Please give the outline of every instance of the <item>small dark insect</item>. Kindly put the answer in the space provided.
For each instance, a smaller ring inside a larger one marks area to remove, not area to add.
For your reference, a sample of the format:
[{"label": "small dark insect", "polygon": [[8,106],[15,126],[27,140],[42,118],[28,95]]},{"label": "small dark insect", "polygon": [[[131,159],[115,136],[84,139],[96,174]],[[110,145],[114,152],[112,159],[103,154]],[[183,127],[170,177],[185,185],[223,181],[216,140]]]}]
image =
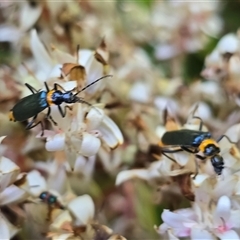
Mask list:
[{"label": "small dark insect", "polygon": [[63,111],[61,104],[64,103],[68,104],[75,103],[83,103],[92,106],[91,104],[87,102],[82,98],[77,96],[80,93],[97,82],[107,77],[112,77],[112,75],[106,75],[96,80],[79,91],[73,95],[73,90],[69,91],[64,90],[59,84],[55,83],[54,87],[51,91],[45,81],[45,85],[46,91],[39,91],[34,88],[30,85],[26,83],[26,85],[32,93],[32,94],[23,98],[10,110],[9,115],[9,121],[17,121],[22,122],[27,120],[33,117],[33,119],[27,124],[26,129],[30,129],[33,128],[39,124],[41,124],[42,128],[42,136],[43,134],[43,125],[42,121],[35,123],[35,121],[39,113],[43,111],[44,109],[49,108],[47,113],[46,118],[51,120],[55,126],[57,124],[51,116],[51,105],[57,105],[60,113],[62,117],[66,117],[66,109],[70,106],[65,106]]},{"label": "small dark insect", "polygon": [[[187,152],[195,154],[198,159],[204,160],[208,158],[211,158],[211,163],[213,167],[216,174],[221,175],[222,171],[224,168],[224,162],[223,157],[219,155],[220,149],[218,143],[222,138],[226,137],[230,143],[234,143],[225,135],[223,135],[216,141],[212,138],[210,132],[202,132],[203,123],[201,118],[197,117],[193,117],[201,120],[198,132],[195,130],[184,129],[166,132],[163,136],[161,140],[164,146],[161,149],[162,154],[174,161],[176,161],[170,157],[165,153],[174,153],[182,151],[187,151]],[[172,150],[171,147],[176,147],[176,146],[180,148]],[[193,177],[196,177],[198,170],[196,168],[196,175]],[[197,154],[201,151],[202,155]],[[197,168],[197,163],[195,167]]]},{"label": "small dark insect", "polygon": [[63,205],[58,201],[57,197],[50,193],[50,192],[45,191],[43,192],[39,195],[39,197],[40,199],[49,206],[55,208],[65,209]]}]

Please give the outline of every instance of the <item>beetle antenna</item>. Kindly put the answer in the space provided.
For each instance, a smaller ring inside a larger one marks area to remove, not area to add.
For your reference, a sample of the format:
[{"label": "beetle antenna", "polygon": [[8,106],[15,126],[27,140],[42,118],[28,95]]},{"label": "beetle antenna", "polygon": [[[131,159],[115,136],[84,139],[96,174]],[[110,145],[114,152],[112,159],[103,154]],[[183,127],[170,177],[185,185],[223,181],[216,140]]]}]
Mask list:
[{"label": "beetle antenna", "polygon": [[78,101],[77,102],[85,104],[91,107],[95,108],[93,105],[86,101],[82,98],[78,98]]},{"label": "beetle antenna", "polygon": [[79,94],[81,92],[93,85],[97,82],[107,77],[113,77],[113,75],[106,75],[94,81],[83,88],[75,94],[73,95],[75,96]]},{"label": "beetle antenna", "polygon": [[102,114],[97,108],[88,102],[86,101],[82,98],[78,98],[78,101],[76,102],[82,103],[88,105],[88,106],[93,108],[94,109],[99,113]]}]

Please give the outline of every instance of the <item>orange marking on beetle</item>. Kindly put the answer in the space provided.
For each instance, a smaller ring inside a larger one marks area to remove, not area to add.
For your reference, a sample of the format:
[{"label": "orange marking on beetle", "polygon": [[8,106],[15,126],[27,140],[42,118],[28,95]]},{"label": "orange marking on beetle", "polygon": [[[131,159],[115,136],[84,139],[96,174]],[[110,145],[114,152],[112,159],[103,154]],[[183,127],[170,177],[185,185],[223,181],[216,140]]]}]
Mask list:
[{"label": "orange marking on beetle", "polygon": [[217,147],[219,147],[217,143],[214,139],[207,139],[203,141],[202,142],[199,146],[199,150],[202,152],[204,152],[205,148],[210,144],[212,144],[216,146]]},{"label": "orange marking on beetle", "polygon": [[48,92],[47,95],[47,102],[50,106],[51,105],[53,104],[52,97],[52,96],[55,91],[56,90],[52,90]]},{"label": "orange marking on beetle", "polygon": [[13,111],[10,111],[8,117],[9,115],[9,120],[12,121],[16,121],[13,115]]}]

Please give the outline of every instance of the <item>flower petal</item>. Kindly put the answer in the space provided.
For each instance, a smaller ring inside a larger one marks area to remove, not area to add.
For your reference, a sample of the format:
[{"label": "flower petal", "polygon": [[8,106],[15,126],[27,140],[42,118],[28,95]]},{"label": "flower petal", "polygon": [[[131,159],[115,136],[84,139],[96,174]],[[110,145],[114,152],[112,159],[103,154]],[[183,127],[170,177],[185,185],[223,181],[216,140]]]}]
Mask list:
[{"label": "flower petal", "polygon": [[7,158],[2,156],[0,159],[0,168],[1,186],[0,191],[1,191],[6,188],[6,187],[10,185],[15,181],[17,177],[20,172],[20,170],[18,166],[10,160]]},{"label": "flower petal", "polygon": [[174,57],[178,54],[179,54],[179,49],[173,44],[161,44],[160,46],[160,44],[156,46],[155,51],[155,57],[160,60],[167,60]]},{"label": "flower petal", "polygon": [[33,7],[31,6],[29,2],[23,2],[20,10],[19,25],[21,30],[24,32],[30,29],[36,22],[40,16],[42,12],[42,6],[40,3]]},{"label": "flower petal", "polygon": [[92,56],[93,55],[93,51],[92,50],[84,49],[80,49],[78,55],[79,53],[79,61],[78,63],[83,66],[86,66],[87,63]]},{"label": "flower petal", "polygon": [[[191,227],[190,228],[185,226],[184,223],[184,222],[188,223],[191,222],[194,224],[192,220],[185,217],[181,214],[181,211],[179,211],[179,213],[170,212],[169,210],[164,210],[161,217],[164,222],[165,223],[173,230],[174,234],[175,235],[179,237],[186,237],[190,235],[190,231]],[[188,211],[192,212],[192,210],[190,209],[184,209],[183,212],[187,212]]]},{"label": "flower petal", "polygon": [[61,229],[64,224],[65,223],[69,222],[70,223],[72,222],[72,218],[69,212],[70,211],[65,210],[67,211],[64,211],[55,218],[53,222],[50,226],[50,229],[54,231],[58,231],[61,230]]},{"label": "flower petal", "polygon": [[195,187],[200,187],[207,178],[208,180],[209,176],[206,174],[198,174],[195,178],[194,180],[193,178],[193,183]]},{"label": "flower petal", "polygon": [[180,108],[178,104],[174,99],[168,97],[160,96],[162,97],[157,97],[154,99],[154,103],[157,108],[162,112],[166,109],[168,110],[168,112],[170,115],[171,116],[175,114],[179,111]]},{"label": "flower petal", "polygon": [[228,230],[230,231],[226,231],[222,233],[218,233],[216,234],[218,237],[219,238],[222,240],[236,240],[240,239],[238,234],[233,230]]},{"label": "flower petal", "polygon": [[2,206],[4,205],[16,203],[26,200],[29,195],[23,190],[14,185],[12,185],[8,187],[3,191],[1,192],[0,197],[0,205]]},{"label": "flower petal", "polygon": [[65,138],[64,134],[57,134],[52,137],[48,137],[46,143],[46,145],[45,146],[47,151],[60,151],[64,150],[65,142]]},{"label": "flower petal", "polygon": [[40,193],[47,190],[47,184],[44,178],[38,171],[34,170],[27,174],[27,179],[29,183],[30,189],[30,194],[33,196],[37,197],[41,194]]},{"label": "flower petal", "polygon": [[[236,124],[232,126],[225,132],[225,135],[229,137],[232,142],[238,142],[240,139],[240,124]],[[229,142],[226,138],[222,140],[228,141],[227,142],[229,145]],[[221,140],[220,143],[222,142]]]},{"label": "flower petal", "polygon": [[[87,83],[85,84],[89,84],[91,83],[97,79],[101,77],[102,77],[104,70],[103,65],[96,60],[93,54],[92,54],[90,58],[88,60],[85,67],[86,71]],[[92,95],[94,94],[101,89],[106,84],[102,84],[105,82],[103,81],[100,82],[102,83],[95,84],[89,88],[88,88],[84,91],[88,94]]]},{"label": "flower petal", "polygon": [[148,178],[148,171],[145,169],[135,169],[133,170],[128,170],[122,171],[117,175],[116,182],[116,183],[114,184],[119,185],[128,180],[135,178],[139,178],[144,180],[148,180],[149,176]]},{"label": "flower petal", "polygon": [[[55,163],[55,169],[53,169],[54,172],[49,176],[48,181],[48,187],[49,189],[53,189],[58,192],[61,193],[67,192],[66,191],[68,187],[68,180],[67,178],[65,166],[62,164],[61,164],[55,160],[55,161],[52,162]],[[55,180],[58,179],[58,181]]]},{"label": "flower petal", "polygon": [[236,34],[230,33],[228,34],[227,34],[221,38],[217,45],[217,50],[221,53],[223,54],[228,52],[231,53],[235,53],[239,48],[239,40]]},{"label": "flower petal", "polygon": [[93,200],[92,199],[89,195],[83,195],[72,200],[67,206],[69,210],[76,219],[75,220],[76,225],[85,225],[90,222],[93,218],[95,209]]},{"label": "flower petal", "polygon": [[196,107],[197,104],[197,108],[195,112],[194,111],[194,115],[200,117],[203,121],[207,121],[207,120],[211,119],[212,115],[212,112],[209,106],[209,105],[204,102],[198,102],[196,105],[196,103],[190,108],[189,113],[190,114]]},{"label": "flower petal", "polygon": [[72,240],[76,240],[80,238],[76,237],[76,239],[73,234],[74,233],[66,233],[64,234],[60,234],[56,236],[52,236],[51,239],[54,240],[69,240],[67,239]]},{"label": "flower petal", "polygon": [[206,230],[199,228],[192,228],[191,233],[191,239],[194,240],[201,240],[205,239],[210,240],[216,240],[216,237],[213,237],[215,236]]},{"label": "flower petal", "polygon": [[82,156],[78,156],[78,157],[75,162],[74,171],[74,172],[79,173],[81,173],[85,175],[83,176],[89,177],[91,176],[94,170],[94,168],[96,160],[96,155],[95,155],[88,158]]},{"label": "flower petal", "polygon": [[102,138],[109,147],[113,149],[117,147],[119,145],[123,144],[123,136],[120,130],[116,124],[107,116],[105,115],[102,122],[99,127],[98,129],[102,134]]},{"label": "flower petal", "polygon": [[100,139],[94,136],[93,135],[86,132],[84,132],[82,136],[82,140],[76,138],[72,139],[72,143],[73,143],[76,149],[80,149],[78,150],[79,154],[80,154],[87,157],[95,155],[98,151],[101,145],[101,143]]},{"label": "flower petal", "polygon": [[54,46],[52,46],[52,56],[55,61],[56,62],[60,64],[62,67],[62,64],[67,63],[72,63],[76,62],[76,58],[75,58],[71,55],[68,53],[62,51]]},{"label": "flower petal", "polygon": [[2,141],[7,137],[5,136],[1,136],[0,139],[0,143],[1,145]]},{"label": "flower petal", "polygon": [[213,215],[213,219],[215,227],[221,226],[221,225],[226,223],[230,217],[231,204],[230,199],[226,196],[222,196],[218,201],[215,211]]},{"label": "flower petal", "polygon": [[240,210],[231,210],[231,215],[229,221],[229,223],[230,227],[238,229],[240,228],[240,217],[239,219]]},{"label": "flower petal", "polygon": [[0,27],[0,42],[10,42],[17,43],[19,41],[23,34],[19,29],[13,26],[5,24],[1,24]]},{"label": "flower petal", "polygon": [[8,221],[4,216],[0,214],[0,239],[6,240],[10,239],[15,235],[16,235],[19,230],[9,222]]},{"label": "flower petal", "polygon": [[37,74],[37,78],[40,80],[45,81],[50,72],[52,68],[52,61],[48,53],[43,44],[40,40],[38,36],[37,31],[34,29],[30,31],[31,37],[30,41],[31,47],[31,49],[34,57],[37,63],[39,69],[39,73]]},{"label": "flower petal", "polygon": [[171,230],[169,230],[167,231],[169,239],[170,240],[179,240],[179,238],[178,238],[173,234]]},{"label": "flower petal", "polygon": [[130,100],[142,103],[147,103],[149,102],[151,98],[151,94],[150,89],[148,84],[144,83],[136,82],[133,86],[129,94],[129,96]]},{"label": "flower petal", "polygon": [[173,156],[174,156],[173,159],[175,159],[177,163],[181,166],[185,166],[189,160],[189,158],[191,155],[189,153],[185,152],[177,152],[179,153],[174,153]]},{"label": "flower petal", "polygon": [[235,190],[238,180],[236,177],[230,175],[223,180],[225,181],[218,181],[214,188],[213,193],[215,197],[219,198],[224,195],[230,197],[237,189]]},{"label": "flower petal", "polygon": [[59,78],[62,74],[61,67],[62,69],[62,64],[58,64],[54,66],[51,70],[48,76],[48,78]]},{"label": "flower petal", "polygon": [[169,227],[166,223],[162,223],[159,227],[155,226],[154,225],[154,229],[158,232],[156,233],[162,234],[166,233],[168,231]]},{"label": "flower petal", "polygon": [[102,109],[98,108],[94,108],[96,107],[92,108],[91,109],[87,115],[86,118],[86,122],[88,130],[93,130],[97,128],[103,120],[104,116],[104,111]]},{"label": "flower petal", "polygon": [[177,229],[183,228],[183,216],[180,214],[175,213],[165,209],[164,210],[161,216],[161,217],[164,222],[165,223],[172,228],[179,228]]}]

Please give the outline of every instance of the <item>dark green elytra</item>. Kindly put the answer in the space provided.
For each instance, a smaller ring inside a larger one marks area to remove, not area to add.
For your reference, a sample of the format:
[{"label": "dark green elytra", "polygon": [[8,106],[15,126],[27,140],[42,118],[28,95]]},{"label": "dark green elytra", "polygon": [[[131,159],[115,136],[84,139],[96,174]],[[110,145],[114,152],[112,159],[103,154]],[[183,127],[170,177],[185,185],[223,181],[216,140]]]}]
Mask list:
[{"label": "dark green elytra", "polygon": [[46,99],[47,95],[47,92],[43,91],[42,91],[35,94],[32,94],[21,99],[12,109],[12,114],[15,121],[23,121],[27,120],[32,117],[36,115],[40,112],[47,108],[49,106]]},{"label": "dark green elytra", "polygon": [[165,132],[161,140],[164,145],[180,146],[191,147],[198,147],[201,143],[203,140],[211,138],[211,134],[208,132],[197,131],[188,129],[180,129],[182,130],[178,130]]}]

